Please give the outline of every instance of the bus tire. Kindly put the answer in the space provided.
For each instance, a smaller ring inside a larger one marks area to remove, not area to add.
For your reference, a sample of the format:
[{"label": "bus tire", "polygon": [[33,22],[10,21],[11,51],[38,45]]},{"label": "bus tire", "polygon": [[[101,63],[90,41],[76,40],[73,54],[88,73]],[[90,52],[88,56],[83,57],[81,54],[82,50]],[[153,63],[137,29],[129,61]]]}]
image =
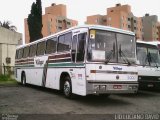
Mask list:
[{"label": "bus tire", "polygon": [[24,72],[23,71],[21,79],[21,83],[24,87],[26,84],[26,76]]},{"label": "bus tire", "polygon": [[65,96],[65,97],[70,99],[73,98],[72,90],[72,86],[71,81],[69,77],[65,77],[64,79],[63,88],[63,92]]}]

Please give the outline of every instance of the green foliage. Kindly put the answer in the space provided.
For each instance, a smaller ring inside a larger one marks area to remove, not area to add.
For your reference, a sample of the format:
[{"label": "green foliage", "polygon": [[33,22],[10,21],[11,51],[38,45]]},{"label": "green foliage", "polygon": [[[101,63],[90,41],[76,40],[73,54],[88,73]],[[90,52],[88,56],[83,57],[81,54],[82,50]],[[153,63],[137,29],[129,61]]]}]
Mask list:
[{"label": "green foliage", "polygon": [[15,81],[15,79],[12,79],[10,75],[2,75],[1,73],[0,77],[0,81]]},{"label": "green foliage", "polygon": [[8,75],[0,75],[0,81],[9,81],[10,80],[10,76]]},{"label": "green foliage", "polygon": [[43,37],[41,32],[42,30],[42,11],[41,0],[36,0],[36,4],[34,1],[31,7],[31,12],[28,16],[27,22],[28,24],[30,38],[30,42],[32,42]]},{"label": "green foliage", "polygon": [[18,84],[16,80],[11,78],[9,75],[0,75],[0,86],[3,85],[1,86],[6,85],[17,85]]}]

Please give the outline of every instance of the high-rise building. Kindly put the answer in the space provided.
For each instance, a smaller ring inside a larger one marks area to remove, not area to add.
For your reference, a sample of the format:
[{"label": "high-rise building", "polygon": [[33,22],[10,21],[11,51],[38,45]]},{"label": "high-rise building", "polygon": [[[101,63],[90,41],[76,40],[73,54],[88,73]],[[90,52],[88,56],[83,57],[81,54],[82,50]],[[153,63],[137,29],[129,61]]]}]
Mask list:
[{"label": "high-rise building", "polygon": [[[51,6],[45,8],[45,13],[42,17],[42,22],[43,26],[42,29],[42,33],[43,37],[45,37],[49,35],[53,34],[62,30],[64,30],[73,26],[76,26],[78,23],[78,21],[67,18],[67,14],[66,5],[61,4],[57,5],[53,3]],[[30,42],[29,29],[28,31],[27,17],[24,21],[25,29],[25,43],[29,43]]]},{"label": "high-rise building", "polygon": [[158,36],[158,41],[160,41],[160,22],[158,22],[157,24],[158,34],[157,32]]},{"label": "high-rise building", "polygon": [[143,32],[144,32],[143,36],[143,40],[148,41],[152,41],[160,39],[159,38],[158,33],[159,35],[158,31],[158,27],[157,29],[158,25],[157,27],[158,23],[158,17],[155,15],[144,14],[146,15],[143,17],[142,16],[143,25],[143,29],[144,27]]},{"label": "high-rise building", "polygon": [[[131,11],[131,7],[130,5],[126,5],[116,4],[116,6],[115,7],[107,8],[107,10],[106,15],[100,15],[103,17],[98,17],[98,20],[103,22],[100,22],[100,25],[105,25],[118,28],[126,30],[129,30],[135,32],[137,39],[142,39],[142,33],[143,35],[142,28],[143,30],[142,23],[142,19],[139,17],[134,16],[132,12]],[[97,21],[97,17],[94,17],[95,15],[91,16],[88,16],[87,18],[87,22],[85,23],[90,24],[94,24],[94,23],[90,21]]]},{"label": "high-rise building", "polygon": [[87,19],[86,24],[90,24],[101,25],[107,25],[107,18],[106,20],[107,16],[105,15],[101,15],[97,14],[99,15],[87,16]]}]

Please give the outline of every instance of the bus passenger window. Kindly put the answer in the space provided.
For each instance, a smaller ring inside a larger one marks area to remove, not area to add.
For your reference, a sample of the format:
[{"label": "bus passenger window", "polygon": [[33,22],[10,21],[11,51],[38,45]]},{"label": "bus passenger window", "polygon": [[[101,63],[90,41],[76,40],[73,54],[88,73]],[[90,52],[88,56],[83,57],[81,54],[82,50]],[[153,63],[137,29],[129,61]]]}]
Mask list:
[{"label": "bus passenger window", "polygon": [[18,54],[18,59],[21,59],[23,55],[23,48],[18,50],[19,51]]},{"label": "bus passenger window", "polygon": [[18,54],[19,50],[16,50],[16,54],[15,59],[18,59]]},{"label": "bus passenger window", "polygon": [[57,38],[52,38],[48,40],[47,41],[46,54],[50,54],[56,52],[56,50]]},{"label": "bus passenger window", "polygon": [[67,51],[69,51],[71,49],[71,45],[72,35],[71,33],[66,33],[66,34],[59,36],[58,43],[58,52]]},{"label": "bus passenger window", "polygon": [[30,46],[30,50],[29,57],[32,57],[36,55],[36,52],[37,44],[32,45]]},{"label": "bus passenger window", "polygon": [[72,54],[71,52],[72,56],[72,61],[75,62],[76,52],[77,39],[77,35],[75,35],[73,36],[72,45],[72,52],[71,50]]},{"label": "bus passenger window", "polygon": [[29,46],[28,46],[24,48],[23,58],[27,58],[29,54]]},{"label": "bus passenger window", "polygon": [[45,54],[45,50],[46,46],[45,41],[38,43],[37,48],[37,56],[40,55],[44,55]]},{"label": "bus passenger window", "polygon": [[83,34],[79,34],[78,37],[77,51],[77,62],[79,62],[84,61],[85,49],[86,35],[86,33],[81,33]]}]

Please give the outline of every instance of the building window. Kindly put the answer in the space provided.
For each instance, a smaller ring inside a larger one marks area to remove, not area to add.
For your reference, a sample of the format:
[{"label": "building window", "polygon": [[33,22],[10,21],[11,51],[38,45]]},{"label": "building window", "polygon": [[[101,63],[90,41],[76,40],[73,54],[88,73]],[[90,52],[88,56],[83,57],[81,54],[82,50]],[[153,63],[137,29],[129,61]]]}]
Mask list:
[{"label": "building window", "polygon": [[125,26],[123,22],[122,26],[124,29]]},{"label": "building window", "polygon": [[108,20],[111,21],[111,17],[108,17]]},{"label": "building window", "polygon": [[58,20],[58,23],[62,23],[62,21],[60,20]]},{"label": "building window", "polygon": [[134,30],[136,30],[136,27],[134,27]]},{"label": "building window", "polygon": [[98,23],[98,19],[96,19],[95,22]]},{"label": "building window", "polygon": [[128,22],[129,21],[132,19],[128,18]]},{"label": "building window", "polygon": [[59,28],[57,29],[61,31],[62,29],[62,27],[57,27]]},{"label": "building window", "polygon": [[129,26],[128,24],[128,28],[131,28],[130,24]]},{"label": "building window", "polygon": [[71,23],[69,22],[66,23],[69,25],[71,25]]},{"label": "building window", "polygon": [[105,19],[103,19],[103,22],[107,22],[107,20]]},{"label": "building window", "polygon": [[52,23],[52,19],[51,17],[51,21]]},{"label": "building window", "polygon": [[134,23],[136,23],[136,20],[134,20]]}]

